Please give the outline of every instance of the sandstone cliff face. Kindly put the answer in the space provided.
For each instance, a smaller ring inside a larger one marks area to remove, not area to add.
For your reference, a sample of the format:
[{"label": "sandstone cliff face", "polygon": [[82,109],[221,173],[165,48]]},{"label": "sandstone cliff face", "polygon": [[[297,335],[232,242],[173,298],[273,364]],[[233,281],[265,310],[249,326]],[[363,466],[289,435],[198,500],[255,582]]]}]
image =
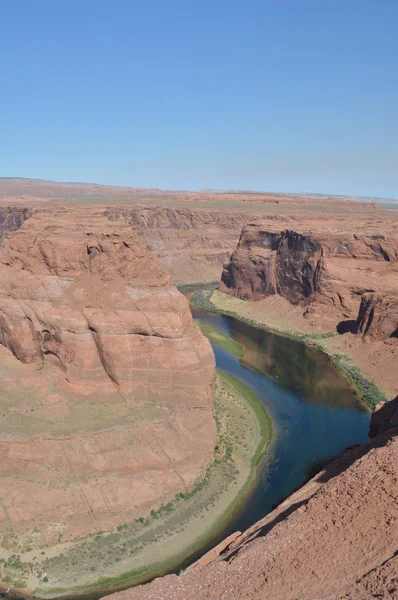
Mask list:
[{"label": "sandstone cliff face", "polygon": [[364,336],[368,336],[375,339],[398,338],[398,296],[388,296],[384,297],[374,294],[363,294],[356,325],[357,331]]},{"label": "sandstone cliff face", "polygon": [[[314,301],[330,307],[342,318],[356,318],[363,294],[376,291],[393,296],[398,292],[398,240],[394,237],[389,239],[378,233],[351,234],[347,232],[339,234],[320,230],[278,231],[260,223],[247,225],[243,230],[239,243],[229,262],[224,267],[219,288],[222,292],[247,300],[259,300],[269,295],[278,294],[293,303],[307,306]],[[388,305],[392,315],[382,317],[383,325],[379,324],[379,330],[385,334],[392,329],[396,312],[395,304],[391,301]],[[358,327],[363,329],[362,320]]]},{"label": "sandstone cliff face", "polygon": [[116,600],[144,600],[154,598],[165,600],[211,599],[246,600],[295,600],[302,598],[308,600],[364,600],[370,598],[396,598],[398,594],[397,578],[398,562],[396,541],[398,537],[398,436],[385,434],[362,446],[344,452],[318,475],[284,502],[270,514],[232,541],[227,549],[209,565],[192,570],[183,576],[172,575],[158,579],[149,584],[110,596]]},{"label": "sandstone cliff face", "polygon": [[303,299],[308,297],[320,289],[320,275],[322,268],[322,254],[320,244],[314,239],[289,230],[280,233],[265,231],[260,227],[249,225],[243,231],[236,251],[232,254],[230,263],[224,266],[220,288],[223,292],[232,293],[239,298],[249,300],[258,300],[266,296],[277,294],[288,298],[292,303],[296,303]]},{"label": "sandstone cliff face", "polygon": [[119,207],[106,209],[106,214],[110,219],[129,223],[134,225],[140,232],[150,248],[155,253],[164,269],[169,272],[174,283],[179,284],[218,281],[222,267],[236,245],[243,226],[255,217],[249,213],[241,212],[228,212],[210,211],[205,209],[161,207],[157,206],[149,207],[141,207]]},{"label": "sandstone cliff face", "polygon": [[0,207],[0,246],[4,245],[5,242],[11,233],[19,229],[25,220],[32,214],[32,210],[25,207],[19,207],[12,206],[8,207]]},{"label": "sandstone cliff face", "polygon": [[115,224],[100,214],[74,209],[42,212],[31,217],[10,238],[0,253],[0,342],[4,347],[0,353],[1,383],[0,474],[7,493],[0,510],[0,526],[15,531],[36,527],[45,541],[55,535],[54,524],[62,522],[70,535],[91,533],[130,520],[192,485],[204,472],[213,455],[216,433],[213,414],[214,358],[210,345],[193,322],[187,301],[173,286],[134,228]]},{"label": "sandstone cliff face", "polygon": [[[187,394],[179,392],[178,371],[180,365],[192,366],[192,381],[204,390],[191,399],[192,403],[211,405],[210,383],[214,374],[214,362],[207,343],[197,335],[186,299],[169,282],[169,276],[160,269],[155,258],[146,251],[144,243],[134,229],[120,226],[115,234],[113,224],[105,219],[90,218],[85,224],[78,216],[58,224],[59,216],[46,215],[44,228],[42,215],[30,219],[26,226],[15,234],[1,253],[0,340],[22,362],[39,361],[51,356],[63,370],[69,382],[105,386],[111,391],[116,384],[119,393],[136,395],[139,403],[156,396],[167,402],[171,395],[155,391],[156,383],[162,388],[156,371],[170,369],[174,375],[173,404],[178,403]],[[132,376],[135,366],[146,373],[143,379],[137,372]],[[152,394],[148,385],[148,377],[155,379]],[[146,387],[142,395],[139,388],[144,382]],[[197,370],[198,354],[201,368]]]}]

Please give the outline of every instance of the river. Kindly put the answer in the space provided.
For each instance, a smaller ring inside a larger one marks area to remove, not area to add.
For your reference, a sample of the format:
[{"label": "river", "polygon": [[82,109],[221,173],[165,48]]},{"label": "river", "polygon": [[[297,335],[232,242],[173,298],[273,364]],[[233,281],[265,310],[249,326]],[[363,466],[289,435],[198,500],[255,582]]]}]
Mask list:
[{"label": "river", "polygon": [[[366,442],[370,418],[370,413],[348,381],[334,366],[330,358],[315,348],[243,323],[233,318],[197,309],[191,306],[194,317],[218,329],[241,345],[244,353],[243,358],[239,358],[212,344],[218,368],[227,372],[244,383],[260,398],[272,419],[274,430],[274,439],[268,454],[258,467],[257,478],[250,495],[227,528],[201,550],[188,558],[172,572],[178,572],[196,560],[229,534],[238,530],[243,531],[262,518],[314,473],[314,463],[325,462],[347,446]],[[123,585],[116,588],[73,595],[81,600],[96,600],[104,595],[128,587]]]},{"label": "river", "polygon": [[368,439],[370,413],[343,374],[337,371],[329,357],[315,348],[243,323],[235,319],[191,307],[194,316],[218,329],[239,343],[244,348],[244,359],[239,359],[213,344],[217,367],[231,374],[251,388],[263,402],[273,421],[275,434],[270,460],[265,461],[259,473],[257,485],[241,512],[224,532],[224,536],[238,530],[243,531],[265,516],[277,504],[308,479],[315,463],[328,460],[349,445],[363,443]]}]

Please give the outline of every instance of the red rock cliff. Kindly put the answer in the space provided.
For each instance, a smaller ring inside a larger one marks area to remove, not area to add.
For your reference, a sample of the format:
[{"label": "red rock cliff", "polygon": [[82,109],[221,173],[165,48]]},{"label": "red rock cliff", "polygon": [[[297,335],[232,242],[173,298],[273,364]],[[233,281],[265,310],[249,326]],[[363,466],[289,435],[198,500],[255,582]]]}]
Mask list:
[{"label": "red rock cliff", "polygon": [[358,332],[364,336],[368,336],[375,339],[384,339],[393,337],[398,338],[398,296],[383,296],[376,294],[363,294],[356,325]]},{"label": "red rock cliff", "polygon": [[223,264],[229,257],[238,240],[243,226],[255,217],[249,213],[241,212],[225,212],[179,207],[162,207],[158,206],[146,207],[118,207],[106,209],[106,214],[110,219],[130,223],[138,229],[153,253],[155,253],[164,269],[170,273],[173,282],[179,284],[218,281]]},{"label": "red rock cliff", "polygon": [[[230,260],[224,267],[219,288],[222,292],[247,300],[258,300],[277,293],[293,304],[305,305],[315,302],[330,306],[342,318],[356,318],[363,294],[374,292],[395,297],[398,292],[398,239],[375,233],[340,233],[306,229],[280,231],[270,228],[270,223],[253,223],[243,229],[239,243]],[[379,324],[379,335],[392,335],[397,314],[396,301],[384,302],[382,320]],[[364,304],[363,315],[358,326],[361,331],[364,327],[363,322],[368,321]],[[373,331],[376,325],[376,319],[373,324]]]},{"label": "red rock cliff", "polygon": [[216,433],[213,411],[213,392],[215,377],[215,361],[210,345],[193,321],[187,301],[175,288],[134,228],[113,223],[95,211],[75,210],[43,211],[31,217],[10,238],[0,253],[0,342],[4,347],[0,352],[2,424],[0,435],[0,472],[3,488],[8,490],[0,510],[0,526],[15,532],[36,528],[44,540],[53,540],[55,523],[64,522],[68,536],[87,534],[106,529],[144,513],[192,485],[204,472],[213,455]]}]

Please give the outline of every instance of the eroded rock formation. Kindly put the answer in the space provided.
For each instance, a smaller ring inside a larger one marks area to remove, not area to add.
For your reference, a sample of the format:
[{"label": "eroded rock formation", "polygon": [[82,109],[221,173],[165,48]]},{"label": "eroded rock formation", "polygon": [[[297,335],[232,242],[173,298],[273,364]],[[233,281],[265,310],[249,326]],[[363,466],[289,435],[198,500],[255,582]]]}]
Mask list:
[{"label": "eroded rock formation", "polygon": [[225,266],[222,275],[221,291],[235,295],[240,298],[248,300],[258,300],[266,296],[277,294],[285,297],[294,303],[310,296],[321,289],[321,273],[323,266],[323,255],[320,243],[315,239],[302,234],[287,230],[280,233],[265,231],[260,227],[248,225],[243,231],[236,251],[232,254],[230,262]]},{"label": "eroded rock formation", "polygon": [[1,529],[14,532],[37,529],[44,540],[52,540],[60,527],[67,537],[104,530],[148,511],[179,491],[189,488],[204,472],[213,455],[216,433],[213,414],[214,358],[210,345],[193,322],[187,301],[176,289],[133,227],[113,223],[103,215],[84,209],[42,211],[31,217],[10,238],[0,253],[0,331],[2,380],[1,387],[0,473],[2,478],[0,513]]},{"label": "eroded rock formation", "polygon": [[396,398],[388,402],[381,402],[377,404],[372,413],[369,432],[369,437],[373,438],[380,434],[395,428],[398,428],[398,395]]},{"label": "eroded rock formation", "polygon": [[356,325],[356,331],[364,336],[368,336],[377,339],[398,338],[398,296],[382,296],[379,294],[363,294]]},{"label": "eroded rock formation", "polygon": [[153,206],[154,207],[118,207],[107,209],[106,214],[110,219],[129,223],[135,226],[140,232],[151,250],[158,258],[161,264],[170,274],[174,283],[179,284],[218,281],[222,267],[236,245],[243,226],[255,217],[249,213],[241,212],[232,212],[211,211],[203,209]]},{"label": "eroded rock formation", "polygon": [[25,220],[32,214],[32,210],[26,207],[8,206],[10,207],[0,207],[0,246],[4,245],[5,241],[9,237],[11,233],[19,229]]},{"label": "eroded rock formation", "polygon": [[[323,231],[319,229],[294,231],[290,230],[276,231],[267,224],[253,223],[243,229],[239,243],[230,260],[224,267],[219,288],[222,292],[247,300],[258,300],[274,294],[279,294],[293,304],[300,304],[308,308],[311,303],[319,303],[335,312],[336,318],[356,320],[362,299],[362,307],[357,326],[357,331],[378,337],[389,337],[394,335],[397,327],[398,267],[398,240],[396,236],[387,237],[378,233],[339,233]],[[378,298],[368,295],[375,292],[379,294]]]}]

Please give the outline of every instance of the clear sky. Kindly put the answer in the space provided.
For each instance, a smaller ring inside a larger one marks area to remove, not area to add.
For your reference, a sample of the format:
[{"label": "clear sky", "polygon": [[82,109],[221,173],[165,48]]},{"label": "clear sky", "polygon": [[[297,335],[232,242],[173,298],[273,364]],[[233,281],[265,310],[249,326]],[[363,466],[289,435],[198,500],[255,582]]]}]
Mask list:
[{"label": "clear sky", "polygon": [[182,189],[217,188],[325,192],[398,197],[398,0],[0,0],[0,176],[16,176],[137,186]]}]

